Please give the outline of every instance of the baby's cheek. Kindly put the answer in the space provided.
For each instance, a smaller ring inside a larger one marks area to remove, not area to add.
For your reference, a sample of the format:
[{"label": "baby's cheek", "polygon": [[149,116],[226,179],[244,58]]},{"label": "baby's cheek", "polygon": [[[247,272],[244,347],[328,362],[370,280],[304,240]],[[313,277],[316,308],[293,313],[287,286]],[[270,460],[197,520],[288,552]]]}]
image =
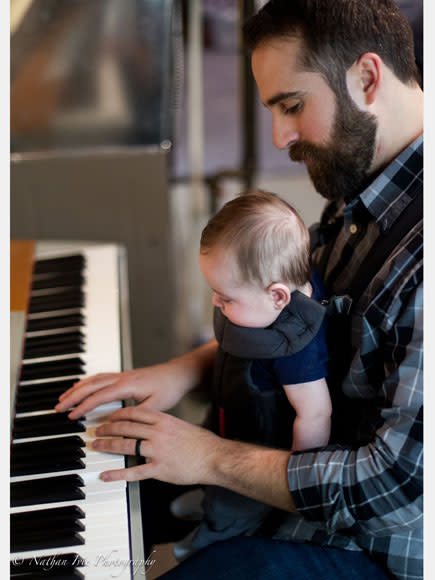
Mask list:
[{"label": "baby's cheek", "polygon": [[227,306],[225,310],[225,312],[222,310],[225,316],[234,324],[239,325],[240,319],[238,312],[231,308]]}]

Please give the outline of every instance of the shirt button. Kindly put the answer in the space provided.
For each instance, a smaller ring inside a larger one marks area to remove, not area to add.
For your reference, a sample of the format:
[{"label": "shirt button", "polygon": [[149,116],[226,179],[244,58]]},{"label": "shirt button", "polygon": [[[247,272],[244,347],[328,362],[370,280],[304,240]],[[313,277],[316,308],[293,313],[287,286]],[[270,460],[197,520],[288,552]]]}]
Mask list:
[{"label": "shirt button", "polygon": [[357,225],[353,224],[352,223],[349,227],[349,231],[351,234],[355,234],[358,230],[358,229]]}]

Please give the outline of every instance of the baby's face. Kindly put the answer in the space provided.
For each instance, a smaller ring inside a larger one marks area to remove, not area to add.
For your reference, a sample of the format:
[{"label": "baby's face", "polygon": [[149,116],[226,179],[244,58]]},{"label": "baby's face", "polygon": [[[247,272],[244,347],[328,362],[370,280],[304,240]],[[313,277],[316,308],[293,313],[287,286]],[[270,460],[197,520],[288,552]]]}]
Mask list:
[{"label": "baby's face", "polygon": [[206,254],[199,254],[199,262],[202,273],[213,292],[212,302],[216,307],[220,308],[222,312],[230,321],[239,326],[255,328],[263,328],[269,326],[276,319],[280,312],[275,306],[272,298],[266,290],[252,283],[241,283],[238,279],[238,269],[231,251],[219,248],[214,248]]}]

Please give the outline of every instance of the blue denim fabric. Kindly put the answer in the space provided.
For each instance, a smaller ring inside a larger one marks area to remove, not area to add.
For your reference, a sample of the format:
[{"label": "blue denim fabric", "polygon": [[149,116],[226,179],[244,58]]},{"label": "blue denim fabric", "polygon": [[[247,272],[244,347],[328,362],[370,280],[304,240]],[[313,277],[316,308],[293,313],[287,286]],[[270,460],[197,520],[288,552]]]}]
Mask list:
[{"label": "blue denim fabric", "polygon": [[281,580],[387,580],[392,578],[372,561],[365,553],[321,546],[245,536],[216,543],[198,552],[159,578],[163,580]]}]

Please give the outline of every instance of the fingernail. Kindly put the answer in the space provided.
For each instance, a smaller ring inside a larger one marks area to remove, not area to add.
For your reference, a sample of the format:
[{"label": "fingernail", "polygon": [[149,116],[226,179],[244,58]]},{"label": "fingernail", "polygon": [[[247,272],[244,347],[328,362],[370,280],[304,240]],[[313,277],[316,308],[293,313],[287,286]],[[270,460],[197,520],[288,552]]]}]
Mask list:
[{"label": "fingernail", "polygon": [[104,481],[108,481],[109,480],[109,476],[107,474],[103,473],[101,474],[100,475],[100,479]]}]

